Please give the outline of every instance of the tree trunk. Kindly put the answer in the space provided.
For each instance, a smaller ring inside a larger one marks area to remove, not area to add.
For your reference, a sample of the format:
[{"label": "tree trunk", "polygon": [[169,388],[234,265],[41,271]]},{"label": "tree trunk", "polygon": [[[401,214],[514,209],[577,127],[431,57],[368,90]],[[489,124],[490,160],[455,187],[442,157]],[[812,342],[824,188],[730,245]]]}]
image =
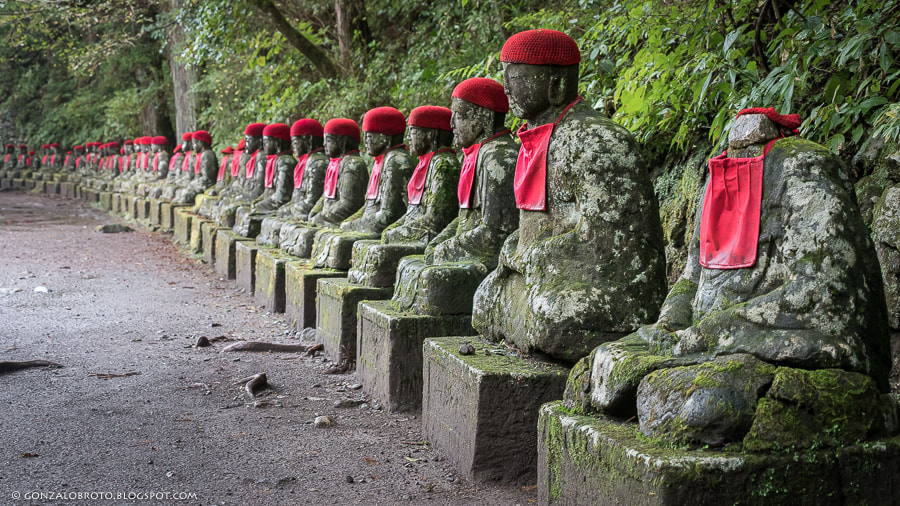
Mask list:
[{"label": "tree trunk", "polygon": [[350,52],[353,44],[354,32],[358,31],[362,39],[362,42],[365,48],[371,40],[371,35],[367,21],[365,18],[365,6],[362,0],[335,0],[336,26],[337,34],[341,55],[341,60],[343,65],[346,69],[350,69],[354,68]]},{"label": "tree trunk", "polygon": [[[175,109],[175,126],[177,137],[186,132],[194,132],[197,128],[196,114],[197,104],[197,99],[191,89],[197,83],[198,77],[195,69],[185,67],[176,60],[176,56],[185,38],[183,28],[175,23],[167,32],[167,56],[173,84],[173,97]],[[183,0],[169,0],[170,11],[174,12],[182,8]]]},{"label": "tree trunk", "polygon": [[250,0],[254,5],[265,13],[269,15],[278,31],[282,33],[290,44],[299,50],[313,65],[322,76],[326,78],[337,77],[341,72],[325,51],[314,44],[295,28],[284,16],[271,0]]}]

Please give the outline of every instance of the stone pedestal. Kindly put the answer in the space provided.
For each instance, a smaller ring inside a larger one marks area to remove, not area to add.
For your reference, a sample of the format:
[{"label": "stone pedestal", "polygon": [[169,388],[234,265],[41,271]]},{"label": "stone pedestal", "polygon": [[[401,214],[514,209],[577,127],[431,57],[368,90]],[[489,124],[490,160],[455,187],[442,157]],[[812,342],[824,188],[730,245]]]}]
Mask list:
[{"label": "stone pedestal", "polygon": [[162,218],[162,208],[161,208],[163,201],[156,198],[148,198],[149,214],[149,221],[150,225],[155,226],[160,226]]},{"label": "stone pedestal", "polygon": [[46,188],[47,182],[43,180],[37,180],[36,179],[34,188],[36,193],[46,194]]},{"label": "stone pedestal", "polygon": [[[60,183],[55,181],[46,181],[44,188],[44,193],[50,195],[56,195],[60,193]],[[118,194],[113,194],[113,199],[118,196]],[[113,205],[113,210],[115,210],[115,201]]]},{"label": "stone pedestal", "polygon": [[0,178],[0,189],[12,188],[12,180],[8,178]]},{"label": "stone pedestal", "polygon": [[191,222],[191,228],[188,245],[188,250],[194,254],[200,254],[203,250],[202,224],[211,222],[211,220],[206,219],[199,215],[193,215]]},{"label": "stone pedestal", "polygon": [[391,300],[368,300],[358,305],[357,334],[357,373],[366,393],[380,401],[385,408],[393,412],[420,411],[422,402],[422,385],[423,343],[428,337],[471,335],[475,333],[471,326],[471,315],[430,316],[401,311]]},{"label": "stone pedestal", "polygon": [[190,209],[191,206],[182,204],[175,204],[167,202],[163,202],[160,207],[160,228],[162,232],[172,232],[174,229],[174,214],[176,209],[185,208]]},{"label": "stone pedestal", "polygon": [[91,204],[99,202],[99,192],[93,189],[85,190],[86,201]]},{"label": "stone pedestal", "polygon": [[213,221],[201,223],[201,237],[202,257],[204,262],[208,265],[215,267],[217,258],[216,251],[218,232],[221,230],[231,230],[224,227],[220,227]]},{"label": "stone pedestal", "polygon": [[[506,352],[506,348],[483,344],[475,337],[442,337],[425,340],[423,355],[423,437],[442,452],[460,473],[468,479],[483,481],[500,481],[527,484],[535,483],[537,468],[537,445],[534,431],[538,420],[539,408],[543,403],[562,398],[569,370],[559,365],[505,355],[485,355],[484,349]],[[463,356],[458,353],[459,346],[467,342],[473,344],[476,351],[474,355]]]},{"label": "stone pedestal", "polygon": [[256,258],[259,245],[252,239],[246,240],[237,240],[235,243],[235,276],[237,286],[243,289],[249,294],[253,294],[255,289],[255,274]]},{"label": "stone pedestal", "polygon": [[151,208],[149,200],[143,197],[135,197],[134,202],[135,213],[134,216],[136,220],[143,222],[146,224],[149,223],[150,215]]},{"label": "stone pedestal", "polygon": [[215,251],[215,269],[217,274],[226,279],[236,279],[236,242],[241,241],[246,242],[251,241],[235,233],[230,229],[225,228],[217,229]]},{"label": "stone pedestal", "polygon": [[117,213],[121,213],[121,194],[117,192],[112,194],[112,212]]},{"label": "stone pedestal", "polygon": [[62,182],[61,185],[60,194],[68,198],[76,198],[76,183],[72,182]]},{"label": "stone pedestal", "polygon": [[285,267],[288,262],[300,259],[289,255],[281,250],[276,248],[260,247],[257,252],[256,259],[254,299],[258,306],[263,306],[269,311],[275,313],[285,313]]},{"label": "stone pedestal", "polygon": [[36,186],[36,181],[32,179],[24,179],[24,188],[27,190],[33,190]]},{"label": "stone pedestal", "polygon": [[112,210],[112,192],[103,191],[99,193],[99,199],[101,207],[105,210],[110,211]]},{"label": "stone pedestal", "polygon": [[316,303],[317,317],[316,321],[317,341],[323,344],[325,353],[331,360],[340,361],[342,350],[346,350],[347,354],[357,357],[357,306],[362,301],[381,301],[390,298],[393,292],[393,287],[378,288],[352,283],[345,277],[338,278],[322,279],[318,281]]},{"label": "stone pedestal", "polygon": [[174,210],[174,232],[173,241],[177,244],[185,247],[189,245],[191,237],[192,226],[192,222],[194,215],[190,210],[190,208],[179,208]]},{"label": "stone pedestal", "polygon": [[341,277],[346,276],[346,271],[310,268],[309,260],[303,260],[289,261],[285,266],[285,316],[288,323],[296,330],[301,330],[305,328],[316,328],[316,297],[317,283],[319,279]]},{"label": "stone pedestal", "polygon": [[719,451],[680,450],[661,446],[639,435],[637,424],[614,421],[605,418],[571,415],[559,400],[541,406],[538,427],[538,478],[539,504],[618,504],[643,505],[722,504],[762,505],[779,504],[842,505],[850,504],[897,505],[900,492],[900,436],[876,442],[863,443],[839,449],[803,450],[759,454]]}]

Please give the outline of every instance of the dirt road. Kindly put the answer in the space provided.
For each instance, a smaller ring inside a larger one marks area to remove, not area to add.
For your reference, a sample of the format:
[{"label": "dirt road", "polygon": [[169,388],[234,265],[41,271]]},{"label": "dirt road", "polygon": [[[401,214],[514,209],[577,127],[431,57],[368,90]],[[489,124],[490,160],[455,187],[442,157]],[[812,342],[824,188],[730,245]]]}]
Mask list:
[{"label": "dirt road", "polygon": [[[364,400],[354,374],[332,376],[321,374],[331,364],[289,353],[220,353],[227,342],[217,342],[210,348],[191,348],[198,336],[297,343],[280,316],[256,310],[251,298],[215,276],[210,269],[178,252],[168,237],[146,232],[103,234],[94,231],[95,226],[115,222],[108,214],[70,200],[0,191],[0,360],[45,359],[63,364],[60,369],[30,369],[0,376],[0,504],[114,504],[147,502],[197,504],[526,504],[537,499],[534,487],[488,486],[462,480],[423,439],[417,417],[387,414]],[[252,402],[235,380],[264,371],[275,389]],[[318,415],[330,415],[338,423],[332,428],[316,428],[313,422]],[[347,399],[352,407],[336,407],[335,402]]]}]

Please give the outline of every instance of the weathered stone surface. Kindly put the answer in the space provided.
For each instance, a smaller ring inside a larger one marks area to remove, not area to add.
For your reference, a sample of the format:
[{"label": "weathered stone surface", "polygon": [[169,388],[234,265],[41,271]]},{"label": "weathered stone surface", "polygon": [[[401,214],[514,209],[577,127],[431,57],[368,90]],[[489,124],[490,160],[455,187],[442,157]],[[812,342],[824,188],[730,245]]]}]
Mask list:
[{"label": "weathered stone surface", "polygon": [[881,269],[884,284],[889,322],[890,326],[895,329],[900,328],[900,186],[895,186],[886,190],[875,207],[872,229],[872,236]]},{"label": "weathered stone surface", "polygon": [[765,397],[759,401],[752,427],[744,439],[744,449],[752,451],[801,448],[841,447],[860,441],[870,440],[897,432],[898,404],[890,395],[880,393],[873,379],[863,374],[834,369],[811,371],[782,367],[777,369],[772,385]]},{"label": "weathered stone surface", "polygon": [[174,228],[173,241],[177,244],[183,246],[183,247],[189,245],[190,241],[192,226],[191,228],[192,220],[195,215],[191,212],[189,208],[179,208],[174,211]]},{"label": "weathered stone surface", "polygon": [[96,231],[102,233],[112,233],[131,232],[134,230],[132,228],[125,225],[119,224],[108,224],[106,225],[100,225],[95,228]]},{"label": "weathered stone surface", "polygon": [[318,268],[328,268],[344,270],[348,270],[351,265],[353,246],[356,241],[377,239],[380,235],[376,234],[357,232],[350,232],[337,229],[321,229],[316,233],[310,257],[312,265]]},{"label": "weathered stone surface", "polygon": [[285,319],[296,330],[302,330],[306,328],[316,328],[316,300],[317,280],[324,278],[342,277],[346,276],[346,271],[310,268],[308,260],[288,261],[285,267]]},{"label": "weathered stone surface", "polygon": [[297,259],[276,248],[268,248],[260,246],[256,255],[255,283],[254,300],[259,305],[274,313],[285,313],[285,265],[290,261]]},{"label": "weathered stone surface", "polygon": [[384,244],[376,240],[360,240],[353,243],[351,267],[348,273],[348,278],[351,282],[376,287],[392,287],[394,284],[400,260],[404,257],[412,255],[420,255],[424,253],[425,247],[417,244]]},{"label": "weathered stone surface", "polygon": [[430,316],[400,311],[396,304],[389,300],[374,301],[369,300],[359,303],[357,319],[357,373],[366,393],[380,401],[385,408],[392,412],[402,412],[417,411],[421,410],[423,381],[422,372],[424,339],[432,337],[468,335],[474,334],[469,315]]},{"label": "weathered stone surface", "polygon": [[216,233],[215,260],[215,270],[218,275],[226,279],[236,279],[236,242],[241,240],[246,241],[250,241],[238,235],[231,230],[226,228],[219,228]]},{"label": "weathered stone surface", "polygon": [[[215,221],[201,222],[201,237],[202,257],[204,262],[208,265],[216,267],[216,248],[218,234],[219,230],[228,230],[226,227],[220,227]],[[216,270],[217,274],[221,275],[217,267]]]},{"label": "weathered stone surface", "polygon": [[802,450],[772,454],[685,450],[660,445],[640,435],[636,424],[616,422],[604,418],[573,415],[559,401],[542,405],[538,427],[538,501],[542,504],[580,505],[585,504],[620,504],[637,505],[733,504],[766,506],[775,504],[844,505],[855,504],[896,505],[900,492],[900,436],[875,442],[858,444],[835,450]]},{"label": "weathered stone surface", "polygon": [[260,247],[254,241],[245,239],[235,241],[235,271],[236,285],[240,288],[244,289],[247,293],[253,294],[256,286],[255,279],[255,272],[257,252]]},{"label": "weathered stone surface", "polygon": [[732,124],[732,128],[729,134],[729,147],[732,149],[741,149],[751,145],[763,143],[769,140],[780,136],[776,125],[765,116],[761,114],[749,114],[736,118]]},{"label": "weathered stone surface", "polygon": [[281,227],[280,238],[280,247],[288,253],[299,258],[309,258],[312,252],[316,234],[323,229],[318,227],[313,227],[305,223],[295,222],[287,222]]},{"label": "weathered stone surface", "polygon": [[317,285],[316,307],[317,315],[316,319],[317,341],[323,343],[326,356],[333,361],[340,361],[343,352],[357,357],[357,306],[361,301],[389,299],[393,291],[392,288],[377,288],[354,284],[343,277],[319,279]]},{"label": "weathered stone surface", "polygon": [[435,315],[447,315],[470,314],[473,306],[473,297],[480,283],[489,273],[482,262],[447,262],[428,265],[424,257],[420,255],[402,257],[398,266],[398,282],[393,299],[402,309],[415,311],[420,314]]},{"label": "weathered stone surface", "polygon": [[212,223],[212,221],[196,213],[191,220],[191,226],[190,239],[188,245],[188,251],[194,254],[201,254],[203,250],[203,246],[202,225],[205,223]]},{"label": "weathered stone surface", "polygon": [[777,367],[762,362],[750,355],[740,354],[720,357],[699,365],[656,370],[644,377],[640,384],[637,395],[637,408],[641,431],[645,436],[656,437],[661,436],[671,440],[706,444],[715,446],[742,440],[749,429],[755,413],[758,399],[763,396],[772,382]]},{"label": "weathered stone surface", "polygon": [[[495,349],[473,337],[443,337],[425,340],[423,356],[423,436],[444,453],[459,473],[469,479],[481,481],[503,481],[524,484],[533,483],[537,469],[537,451],[534,432],[541,404],[557,398],[562,394],[568,369],[558,365],[495,353],[487,356],[483,350]],[[477,349],[474,355],[462,356],[458,353],[459,346],[468,341]]]},{"label": "weathered stone surface", "polygon": [[[102,208],[108,211],[112,209],[112,193],[103,191],[105,192],[100,192],[99,197],[99,201]],[[34,183],[32,180],[32,188],[34,187]],[[28,189],[32,189],[26,187]],[[43,193],[43,191],[40,192]]]},{"label": "weathered stone surface", "polygon": [[161,225],[162,219],[162,207],[163,202],[157,198],[150,197],[147,200],[149,208],[149,221],[151,225],[157,226]]}]

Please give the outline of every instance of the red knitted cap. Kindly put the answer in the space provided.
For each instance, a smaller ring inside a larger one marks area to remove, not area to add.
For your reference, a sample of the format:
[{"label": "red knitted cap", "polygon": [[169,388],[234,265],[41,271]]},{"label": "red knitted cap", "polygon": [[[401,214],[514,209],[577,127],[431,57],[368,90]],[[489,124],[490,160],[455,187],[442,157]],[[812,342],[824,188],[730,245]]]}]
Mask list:
[{"label": "red knitted cap", "polygon": [[181,139],[182,140],[192,140],[193,133],[191,132],[186,132],[182,134]]},{"label": "red knitted cap", "polygon": [[801,117],[797,114],[792,114],[784,115],[777,113],[774,108],[748,108],[739,112],[736,117],[739,117],[746,114],[762,114],[768,117],[773,122],[781,126],[791,130],[799,128],[802,122]]},{"label": "red knitted cap", "polygon": [[545,29],[536,29],[517,33],[509,38],[505,43],[501,52],[501,62],[540,65],[570,66],[580,63],[581,59],[578,45],[571,37],[560,31]]},{"label": "red knitted cap", "polygon": [[220,153],[227,154],[231,154],[234,152],[234,148],[231,147],[233,146],[228,146],[220,151],[222,152]]},{"label": "red knitted cap", "polygon": [[412,110],[409,117],[409,126],[438,129],[446,131],[452,131],[450,122],[451,110],[445,107],[435,106],[421,106]]},{"label": "red knitted cap", "polygon": [[73,150],[78,151],[83,151],[84,149],[85,148],[81,145],[75,145],[73,148]]},{"label": "red knitted cap", "polygon": [[236,149],[239,150],[244,150],[245,148],[246,143],[245,139],[241,139],[238,144]]},{"label": "red knitted cap", "polygon": [[345,118],[333,118],[326,122],[324,129],[325,134],[341,135],[353,138],[358,142],[361,140],[359,125],[353,120]]},{"label": "red knitted cap", "polygon": [[22,149],[27,149],[27,145],[25,144],[21,144],[17,146],[19,147],[17,148]]},{"label": "red knitted cap", "polygon": [[208,144],[212,144],[212,138],[208,131],[199,130],[193,133],[193,140],[198,140],[204,142]]},{"label": "red knitted cap", "polygon": [[265,123],[250,123],[245,129],[244,134],[256,137],[263,136],[263,131],[266,125]]},{"label": "red knitted cap", "polygon": [[126,140],[124,143],[124,145],[133,145],[134,143],[134,141],[132,140]]},{"label": "red knitted cap", "polygon": [[44,144],[40,147],[43,149],[47,149],[51,146],[48,144]]},{"label": "red knitted cap", "polygon": [[509,112],[508,98],[505,93],[503,85],[495,80],[481,77],[468,79],[458,84],[453,91],[451,97],[454,98],[459,98],[496,112],[505,113]]},{"label": "red knitted cap", "polygon": [[167,140],[165,136],[153,136],[151,142],[154,145],[159,145],[164,146],[167,144]]},{"label": "red knitted cap", "polygon": [[395,135],[404,134],[406,127],[406,119],[402,112],[392,107],[377,107],[370,110],[364,116],[362,127],[363,131],[383,134],[388,135]]},{"label": "red knitted cap", "polygon": [[290,142],[290,128],[288,125],[281,123],[274,123],[268,125],[264,127],[263,131],[263,135],[280,139]]},{"label": "red knitted cap", "polygon": [[105,146],[108,148],[116,149],[120,147],[120,143],[114,141],[109,143]]},{"label": "red knitted cap", "polygon": [[58,148],[61,146],[57,143],[51,143],[50,146],[52,148]]},{"label": "red knitted cap", "polygon": [[292,136],[301,136],[308,135],[320,138],[323,137],[324,132],[323,127],[316,119],[305,118],[292,123],[290,134]]},{"label": "red knitted cap", "polygon": [[33,150],[32,150],[28,152],[28,155],[31,156],[35,155],[36,152]]},{"label": "red knitted cap", "polygon": [[13,148],[15,147],[14,144],[10,143],[9,143],[4,146],[7,148]]}]

